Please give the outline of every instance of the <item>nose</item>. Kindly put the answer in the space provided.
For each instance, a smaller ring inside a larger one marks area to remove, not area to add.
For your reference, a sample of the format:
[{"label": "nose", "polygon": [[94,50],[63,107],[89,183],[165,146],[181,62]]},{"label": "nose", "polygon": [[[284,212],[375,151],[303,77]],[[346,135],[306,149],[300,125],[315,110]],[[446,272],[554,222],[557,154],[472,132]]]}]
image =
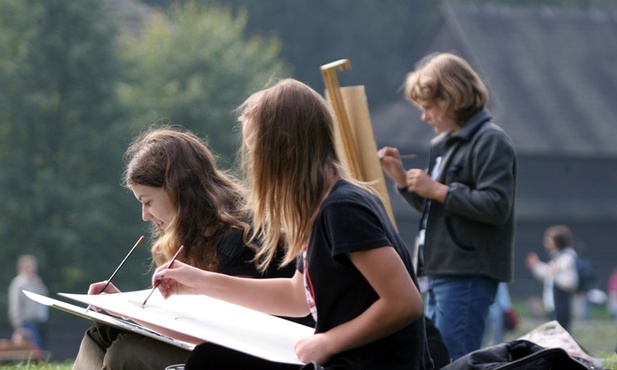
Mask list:
[{"label": "nose", "polygon": [[428,115],[427,115],[426,111],[422,111],[421,118],[422,121],[427,121],[427,119]]},{"label": "nose", "polygon": [[146,205],[142,205],[142,220],[144,221],[148,221],[152,219],[152,215],[148,212],[145,206]]}]

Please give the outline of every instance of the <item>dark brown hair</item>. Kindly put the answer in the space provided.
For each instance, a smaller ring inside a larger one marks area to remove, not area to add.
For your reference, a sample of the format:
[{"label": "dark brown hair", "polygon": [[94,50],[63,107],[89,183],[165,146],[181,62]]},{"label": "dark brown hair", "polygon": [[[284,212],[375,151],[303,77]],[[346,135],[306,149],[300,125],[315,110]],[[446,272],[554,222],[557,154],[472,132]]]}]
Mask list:
[{"label": "dark brown hair", "polygon": [[555,246],[559,251],[569,246],[571,247],[573,244],[573,235],[569,227],[562,225],[554,225],[547,228],[544,234],[545,238],[549,238],[553,240]]},{"label": "dark brown hair", "polygon": [[153,226],[152,233],[156,238],[151,249],[153,261],[157,266],[170,260],[181,244],[185,248],[179,259],[194,266],[211,271],[217,271],[217,244],[221,233],[231,227],[242,228],[247,241],[250,228],[244,210],[245,199],[241,188],[231,175],[217,168],[216,157],[202,140],[192,133],[177,128],[163,127],[149,130],[135,139],[125,153],[126,167],[122,183],[129,188],[134,185],[141,185],[162,188],[169,197],[176,213],[166,231]]}]

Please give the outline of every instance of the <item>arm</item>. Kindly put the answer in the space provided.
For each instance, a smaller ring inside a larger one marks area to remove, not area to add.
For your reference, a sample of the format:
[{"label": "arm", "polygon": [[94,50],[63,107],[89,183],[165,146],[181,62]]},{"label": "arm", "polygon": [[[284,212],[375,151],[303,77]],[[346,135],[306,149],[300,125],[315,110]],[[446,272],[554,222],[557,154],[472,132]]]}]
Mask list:
[{"label": "arm", "polygon": [[531,272],[534,277],[539,280],[543,280],[549,273],[549,265],[541,261],[536,253],[531,252],[527,255],[526,260],[526,264],[528,268]]},{"label": "arm", "polygon": [[296,351],[300,359],[305,362],[313,361],[324,363],[334,355],[375,341],[385,337],[403,328],[421,317],[423,310],[422,298],[402,261],[394,249],[390,247],[383,247],[364,251],[347,254],[351,261],[365,277],[380,297],[365,311],[357,317],[326,332],[318,334],[300,341],[296,346]]},{"label": "arm", "polygon": [[576,257],[568,253],[562,253],[562,255],[557,258],[555,262],[555,284],[561,289],[568,291],[576,291],[578,284],[578,277],[576,265]]},{"label": "arm", "polygon": [[493,129],[482,133],[471,149],[472,163],[470,177],[462,182],[448,182],[449,190],[445,205],[446,210],[472,220],[493,225],[500,225],[508,221],[514,206],[514,202],[516,183],[516,154],[513,146],[505,134],[499,130]]},{"label": "arm", "polygon": [[231,276],[203,270],[190,266],[176,260],[171,268],[166,264],[158,268],[153,276],[153,284],[159,284],[158,288],[164,297],[168,297],[173,294],[202,294],[263,312],[278,316],[299,317],[306,316],[309,312],[304,293],[303,280],[302,274],[298,270],[292,278],[253,279]]},{"label": "arm", "polygon": [[393,180],[397,187],[402,189],[406,187],[406,174],[401,160],[399,150],[396,148],[388,147],[384,147],[378,151],[378,156],[380,160],[380,163],[384,171],[388,177]]},{"label": "arm", "polygon": [[448,191],[448,187],[430,178],[425,171],[418,169],[411,169],[406,172],[403,163],[399,158],[400,155],[398,149],[385,146],[380,149],[378,153],[381,166],[386,174],[394,183],[399,193],[407,203],[421,213],[424,205],[424,198],[436,199],[442,203],[445,199]]},{"label": "arm", "polygon": [[21,297],[21,288],[22,284],[20,282],[19,277],[14,278],[9,287],[9,318],[13,328],[17,328],[21,326],[23,322],[22,311],[23,311],[20,303]]},{"label": "arm", "polygon": [[407,191],[416,193],[422,197],[436,200],[444,203],[449,187],[432,179],[424,170],[418,169],[411,169],[405,172],[398,149],[389,147],[383,147],[378,153],[381,165],[385,172],[394,182],[399,190],[406,189]]}]

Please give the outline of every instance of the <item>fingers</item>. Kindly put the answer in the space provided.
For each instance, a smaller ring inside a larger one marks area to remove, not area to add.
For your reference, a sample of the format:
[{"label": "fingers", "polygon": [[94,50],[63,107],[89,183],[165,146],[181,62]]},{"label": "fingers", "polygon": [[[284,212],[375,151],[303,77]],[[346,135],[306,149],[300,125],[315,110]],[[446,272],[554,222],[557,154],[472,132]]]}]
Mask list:
[{"label": "fingers", "polygon": [[397,148],[391,147],[386,146],[378,150],[378,155],[380,159],[386,157],[391,157],[398,158],[400,155],[399,151]]},{"label": "fingers", "polygon": [[175,261],[171,267],[167,263],[156,269],[156,270],[152,277],[152,286],[156,286],[163,296],[166,298],[173,294],[179,294],[180,288],[183,284],[182,279],[186,276],[182,272],[187,265],[179,261]]},{"label": "fingers", "polygon": [[100,281],[102,282],[98,282],[91,284],[90,285],[88,291],[89,296],[90,295],[95,295],[103,293],[108,293],[106,294],[114,293],[118,293],[121,291],[111,283],[107,283],[107,281]]}]

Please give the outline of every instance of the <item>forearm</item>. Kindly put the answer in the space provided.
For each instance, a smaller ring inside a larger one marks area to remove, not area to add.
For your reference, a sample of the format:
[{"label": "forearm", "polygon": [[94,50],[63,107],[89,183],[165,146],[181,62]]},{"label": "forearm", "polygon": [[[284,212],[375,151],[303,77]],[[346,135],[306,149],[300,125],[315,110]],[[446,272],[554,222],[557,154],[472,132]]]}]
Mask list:
[{"label": "forearm", "polygon": [[23,310],[20,306],[20,301],[19,292],[15,291],[16,290],[11,289],[9,295],[9,319],[13,327],[18,327],[22,325],[23,321],[22,313],[23,315]]},{"label": "forearm", "polygon": [[540,261],[538,261],[531,269],[531,271],[533,275],[536,279],[544,279],[548,274],[548,264]]},{"label": "forearm", "polygon": [[[352,253],[348,255],[351,261],[365,277],[374,289],[379,298],[354,319],[331,329],[324,334],[328,339],[328,348],[332,349],[332,353],[338,353],[370,343],[390,335],[415,321],[422,316],[423,305],[421,296],[406,268],[396,251],[391,247],[384,247],[361,252]],[[380,260],[380,264],[374,264],[376,260]]]},{"label": "forearm", "polygon": [[336,354],[374,342],[394,333],[417,320],[422,316],[422,309],[420,305],[408,304],[401,302],[387,302],[383,299],[379,299],[363,313],[354,319],[331,329],[323,334],[327,337],[329,352]]},{"label": "forearm", "polygon": [[209,278],[207,283],[201,285],[203,294],[232,303],[274,315],[293,317],[305,317],[309,312],[302,286],[296,286],[302,283],[302,276],[297,272],[298,278],[276,278],[260,279],[242,278],[220,274],[215,274]]}]

